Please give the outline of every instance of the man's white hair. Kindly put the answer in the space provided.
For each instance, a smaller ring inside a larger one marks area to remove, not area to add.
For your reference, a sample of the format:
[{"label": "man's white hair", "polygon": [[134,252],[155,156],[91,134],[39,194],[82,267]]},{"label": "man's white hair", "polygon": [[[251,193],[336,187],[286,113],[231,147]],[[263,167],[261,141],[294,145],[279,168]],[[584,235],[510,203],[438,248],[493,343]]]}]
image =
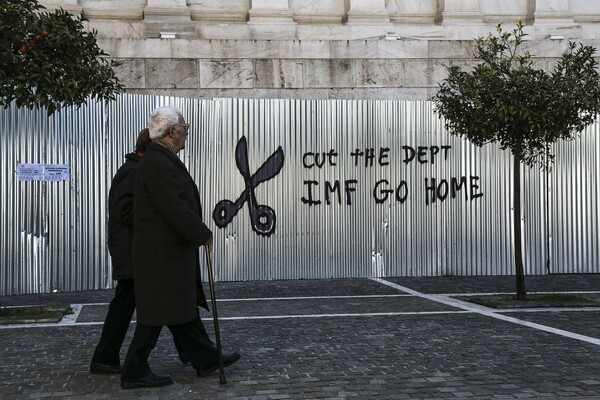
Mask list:
[{"label": "man's white hair", "polygon": [[173,107],[160,107],[153,110],[150,116],[148,125],[150,138],[152,139],[163,138],[168,134],[168,130],[179,123],[179,115],[182,114],[181,110]]}]

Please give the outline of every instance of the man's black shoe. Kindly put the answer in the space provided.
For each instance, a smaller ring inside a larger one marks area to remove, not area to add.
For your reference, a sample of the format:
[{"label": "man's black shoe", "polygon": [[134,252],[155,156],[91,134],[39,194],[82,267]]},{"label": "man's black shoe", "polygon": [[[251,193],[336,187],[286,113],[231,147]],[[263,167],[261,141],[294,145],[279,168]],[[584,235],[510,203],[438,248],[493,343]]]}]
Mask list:
[{"label": "man's black shoe", "polygon": [[179,352],[179,358],[182,364],[186,365],[190,363],[191,362],[189,358],[188,358],[186,353],[185,352],[181,352],[180,354]]},{"label": "man's black shoe", "polygon": [[91,374],[118,374],[122,373],[122,369],[120,365],[111,365],[99,363],[92,361],[90,365],[90,370]]},{"label": "man's black shoe", "polygon": [[148,387],[160,387],[169,385],[173,384],[173,379],[169,376],[157,376],[153,373],[149,373],[149,374],[142,378],[136,381],[127,381],[121,380],[121,389],[130,389]]},{"label": "man's black shoe", "polygon": [[[233,364],[239,360],[242,356],[237,352],[233,352],[233,353],[222,355],[223,363],[223,367],[227,367]],[[219,362],[218,357],[215,363],[206,367],[201,370],[197,370],[197,375],[200,377],[205,377],[209,375],[218,369],[219,369]]]}]

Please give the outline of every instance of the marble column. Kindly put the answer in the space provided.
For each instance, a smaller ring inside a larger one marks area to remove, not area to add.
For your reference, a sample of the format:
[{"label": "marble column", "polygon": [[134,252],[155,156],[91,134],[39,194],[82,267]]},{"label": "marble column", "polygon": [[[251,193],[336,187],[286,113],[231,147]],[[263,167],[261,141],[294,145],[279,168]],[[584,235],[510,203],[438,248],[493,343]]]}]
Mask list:
[{"label": "marble column", "polygon": [[297,38],[297,25],[293,18],[293,14],[290,8],[287,0],[250,0],[250,8],[248,14],[249,17],[247,25],[249,29],[250,39],[265,40],[276,38],[284,40],[293,40]]},{"label": "marble column", "polygon": [[484,22],[495,24],[502,23],[513,25],[520,20],[525,24],[529,24],[534,20],[535,3],[531,0],[513,0],[509,1],[489,0],[479,0],[480,11],[484,14]]},{"label": "marble column", "polygon": [[121,19],[140,20],[144,19],[144,9],[146,5],[146,0],[130,0],[126,1],[118,0],[80,0],[80,3],[83,9],[83,16],[87,19],[96,19],[117,20]]},{"label": "marble column", "polygon": [[535,11],[534,15],[535,21],[534,25],[543,24],[551,24],[570,25],[574,24],[573,15],[569,8],[569,0],[535,0]]},{"label": "marble column", "polygon": [[77,0],[40,0],[39,3],[47,8],[48,11],[52,11],[61,8],[70,13],[76,15],[81,15],[82,11],[82,7],[79,5]]},{"label": "marble column", "polygon": [[571,0],[569,4],[570,4],[570,10],[572,11],[574,20],[575,22],[584,23],[596,23],[600,22],[600,2],[596,0],[597,1],[581,0]]},{"label": "marble column", "polygon": [[148,0],[147,5],[144,10],[144,19],[147,21],[160,21],[158,22],[177,21],[184,22],[191,21],[191,13],[186,4],[186,0]]},{"label": "marble column", "polygon": [[196,37],[195,26],[191,19],[191,12],[186,3],[186,0],[148,0],[147,5],[144,10],[144,37],[160,37],[162,32],[168,32],[175,33],[176,37]]},{"label": "marble column", "polygon": [[482,24],[484,23],[483,18],[483,14],[480,9],[478,0],[438,0],[438,11],[437,22],[439,22],[443,25],[459,25]]},{"label": "marble column", "polygon": [[248,18],[249,0],[188,0],[188,6],[191,12],[191,20],[209,23],[243,23],[245,24]]},{"label": "marble column", "polygon": [[582,26],[574,21],[574,16],[569,6],[569,0],[535,0],[535,4],[534,21],[533,25],[536,39],[550,39],[556,41],[556,46],[566,46],[567,40],[576,40],[582,38]]},{"label": "marble column", "polygon": [[251,0],[251,6],[249,10],[249,24],[296,24],[293,20],[293,14],[290,8],[287,0]]},{"label": "marble column", "polygon": [[290,8],[292,9],[294,21],[304,24],[341,24],[345,14],[344,0],[289,0]]},{"label": "marble column", "polygon": [[387,2],[387,8],[390,14],[391,22],[396,23],[421,24],[433,24],[435,20],[437,8],[437,0],[391,0]]},{"label": "marble column", "polygon": [[346,0],[346,5],[347,13],[344,21],[348,24],[390,24],[390,16],[388,11],[386,8],[384,0]]}]

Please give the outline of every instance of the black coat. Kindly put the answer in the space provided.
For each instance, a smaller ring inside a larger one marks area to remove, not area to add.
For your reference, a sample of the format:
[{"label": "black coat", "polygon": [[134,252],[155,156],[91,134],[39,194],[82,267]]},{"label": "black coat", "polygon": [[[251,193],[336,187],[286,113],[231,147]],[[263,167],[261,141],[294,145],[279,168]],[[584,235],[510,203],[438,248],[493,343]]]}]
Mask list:
[{"label": "black coat", "polygon": [[135,184],[133,259],[133,267],[138,324],[154,326],[182,324],[198,317],[197,305],[208,309],[200,275],[199,247],[207,242],[212,236],[212,232],[203,222],[199,193],[197,187],[185,166],[177,156],[159,144],[150,143],[140,163]]},{"label": "black coat", "polygon": [[109,209],[108,232],[108,246],[112,261],[112,277],[116,280],[133,278],[131,249],[133,237],[133,196],[136,171],[141,157],[135,153],[130,153],[125,156],[126,161],[118,170],[112,180],[109,196],[108,205]]}]

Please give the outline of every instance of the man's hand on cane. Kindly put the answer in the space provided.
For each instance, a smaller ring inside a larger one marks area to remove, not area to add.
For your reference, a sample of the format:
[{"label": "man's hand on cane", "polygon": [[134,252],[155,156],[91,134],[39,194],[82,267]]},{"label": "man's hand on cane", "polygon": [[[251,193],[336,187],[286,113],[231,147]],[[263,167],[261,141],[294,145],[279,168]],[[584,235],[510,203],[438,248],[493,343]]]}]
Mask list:
[{"label": "man's hand on cane", "polygon": [[207,251],[210,253],[212,252],[212,248],[213,244],[212,241],[212,237],[203,245],[205,246]]}]

